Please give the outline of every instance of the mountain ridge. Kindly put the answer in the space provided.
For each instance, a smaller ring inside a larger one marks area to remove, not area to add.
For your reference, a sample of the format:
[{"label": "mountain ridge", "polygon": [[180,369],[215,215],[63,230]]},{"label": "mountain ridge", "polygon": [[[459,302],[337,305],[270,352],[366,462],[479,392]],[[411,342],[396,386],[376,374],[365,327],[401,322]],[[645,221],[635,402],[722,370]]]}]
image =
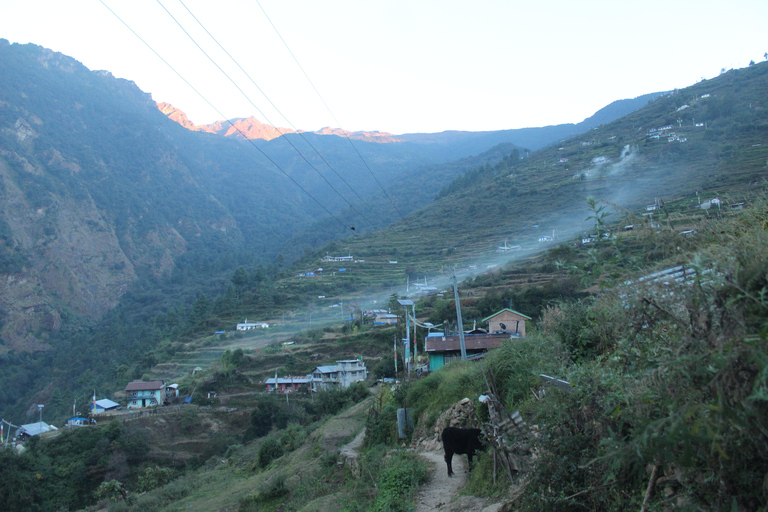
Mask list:
[{"label": "mountain ridge", "polygon": [[[295,130],[288,128],[282,128],[263,123],[254,117],[238,118],[201,125],[195,125],[183,111],[166,102],[157,102],[158,109],[170,119],[190,130],[217,134],[226,137],[230,137],[242,140],[249,139],[271,140],[287,134],[309,133],[303,130]],[[357,131],[353,132],[337,128],[325,127],[311,133],[319,135],[333,135],[368,142],[386,143],[393,142],[402,142],[390,133],[376,131]]]}]

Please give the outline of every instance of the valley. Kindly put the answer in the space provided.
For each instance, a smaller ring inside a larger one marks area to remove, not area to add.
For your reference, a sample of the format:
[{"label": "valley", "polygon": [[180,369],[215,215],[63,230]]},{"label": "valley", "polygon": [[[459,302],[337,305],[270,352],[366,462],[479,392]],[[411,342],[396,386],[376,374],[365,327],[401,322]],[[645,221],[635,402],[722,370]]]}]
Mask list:
[{"label": "valley", "polygon": [[[58,425],[75,413],[87,415],[92,394],[126,403],[125,387],[132,381],[178,383],[180,405],[130,421],[124,414],[47,439],[32,436],[19,451],[2,450],[0,462],[10,476],[0,486],[0,500],[20,510],[409,510],[436,500],[419,489],[434,473],[413,448],[446,424],[446,412],[462,402],[473,406],[463,425],[494,430],[462,488],[468,502],[503,504],[504,510],[682,510],[705,509],[760,510],[767,505],[760,487],[768,470],[765,438],[766,178],[768,171],[767,62],[728,72],[686,88],[635,100],[578,125],[494,132],[397,135],[387,142],[354,139],[371,173],[361,171],[342,136],[310,133],[242,140],[221,133],[189,131],[135,86],[36,46],[0,44],[1,285],[0,290],[0,412],[12,425],[31,424],[38,416]],[[417,376],[404,373],[405,314],[397,299],[412,299],[420,369],[430,365],[424,338],[433,330],[447,334],[487,328],[487,319],[506,308],[529,319],[525,337],[511,336],[473,362],[455,361]],[[363,360],[369,375],[365,384],[317,391],[267,392],[267,379],[306,375],[340,360]],[[308,167],[284,143],[288,136],[298,147],[311,140],[338,173],[335,178]],[[493,423],[491,410],[479,396],[492,396],[505,415],[517,412],[524,426]],[[353,467],[338,452],[365,427],[365,435]],[[398,410],[409,409],[413,425],[398,433]],[[391,325],[374,325],[372,318],[386,310],[399,318]],[[455,272],[463,321],[459,326],[452,283]],[[269,327],[239,332],[245,318]],[[563,380],[568,388],[550,387],[543,375]],[[346,183],[359,199],[332,192]],[[657,272],[685,268],[669,280]]]}]

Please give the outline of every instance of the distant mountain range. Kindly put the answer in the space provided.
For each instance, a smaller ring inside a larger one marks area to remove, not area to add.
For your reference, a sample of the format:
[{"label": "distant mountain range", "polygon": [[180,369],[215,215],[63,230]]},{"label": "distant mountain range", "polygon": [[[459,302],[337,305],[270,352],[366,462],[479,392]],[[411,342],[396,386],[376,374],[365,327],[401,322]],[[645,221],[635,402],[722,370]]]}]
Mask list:
[{"label": "distant mountain range", "polygon": [[[159,110],[171,119],[189,130],[206,132],[241,139],[255,139],[270,140],[288,134],[297,133],[297,131],[289,128],[282,128],[262,123],[253,117],[243,118],[237,118],[205,125],[196,125],[190,121],[184,112],[167,103],[157,103]],[[394,142],[401,142],[403,141],[388,133],[375,131],[371,132],[362,131],[354,132],[326,127],[312,133],[320,135],[334,135],[362,141],[383,143]],[[300,129],[298,133],[306,133]]]},{"label": "distant mountain range", "polygon": [[[659,92],[643,95],[632,99],[616,100],[580,123],[556,125],[543,127],[474,132],[453,130],[436,133],[413,133],[398,135],[385,132],[371,131],[350,132],[339,128],[325,128],[311,133],[319,135],[333,135],[366,142],[389,143],[406,142],[451,147],[447,157],[452,159],[481,153],[498,144],[510,143],[522,148],[535,150],[557,141],[566,139],[635,111],[654,99],[668,93]],[[190,130],[206,132],[241,139],[252,139],[271,140],[282,135],[308,132],[264,124],[252,117],[218,121],[207,125],[195,125],[189,120],[184,112],[167,103],[157,103],[159,110],[174,121]]]}]

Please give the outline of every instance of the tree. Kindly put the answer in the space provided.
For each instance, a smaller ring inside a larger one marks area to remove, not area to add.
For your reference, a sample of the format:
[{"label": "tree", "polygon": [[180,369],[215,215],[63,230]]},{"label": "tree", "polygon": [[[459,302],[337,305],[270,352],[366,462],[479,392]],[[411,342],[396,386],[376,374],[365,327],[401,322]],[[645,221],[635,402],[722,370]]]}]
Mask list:
[{"label": "tree", "polygon": [[125,500],[127,497],[127,491],[123,483],[117,480],[109,480],[111,481],[101,483],[95,493],[98,499],[108,499],[111,501]]},{"label": "tree", "polygon": [[388,304],[388,308],[391,310],[396,310],[399,306],[398,297],[397,293],[392,293],[389,300]]},{"label": "tree", "polygon": [[593,214],[589,216],[584,220],[594,220],[595,224],[595,228],[597,232],[599,238],[605,229],[605,218],[611,214],[603,210],[607,209],[605,205],[598,206],[598,201],[591,196],[587,198],[587,203]]},{"label": "tree", "polygon": [[189,317],[190,324],[194,326],[202,324],[208,319],[211,312],[211,307],[212,305],[206,294],[201,293],[193,305]]},{"label": "tree", "polygon": [[227,349],[222,356],[222,361],[227,368],[235,368],[239,367],[242,363],[244,359],[244,353],[242,348],[238,348],[233,351]]},{"label": "tree", "polygon": [[239,302],[237,293],[234,286],[230,285],[224,295],[217,297],[214,306],[214,314],[218,316],[224,316],[232,314],[233,310],[238,306]]},{"label": "tree", "polygon": [[269,437],[263,442],[258,451],[258,458],[259,464],[263,469],[274,460],[283,455],[283,451],[282,447],[277,439],[273,437]]},{"label": "tree", "polygon": [[237,299],[241,298],[241,294],[243,290],[248,283],[248,275],[243,267],[238,267],[233,274],[231,278],[231,281],[235,287],[235,290],[237,294]]}]

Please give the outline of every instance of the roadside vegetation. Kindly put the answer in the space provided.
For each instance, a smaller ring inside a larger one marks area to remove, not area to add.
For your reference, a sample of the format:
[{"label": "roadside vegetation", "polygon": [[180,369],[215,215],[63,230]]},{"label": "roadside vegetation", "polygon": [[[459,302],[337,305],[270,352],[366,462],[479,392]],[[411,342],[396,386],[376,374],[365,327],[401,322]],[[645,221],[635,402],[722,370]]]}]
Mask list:
[{"label": "roadside vegetation", "polygon": [[[376,330],[361,324],[307,331],[288,347],[275,343],[257,351],[226,350],[212,369],[188,381],[201,405],[169,415],[64,432],[55,440],[34,440],[22,456],[2,452],[5,479],[0,484],[0,499],[22,510],[104,509],[119,511],[202,510],[229,505],[234,510],[410,510],[414,493],[429,476],[425,464],[407,447],[414,432],[431,432],[441,414],[466,396],[477,405],[477,424],[488,420],[488,410],[477,401],[492,379],[499,400],[508,411],[520,411],[527,433],[515,436],[512,451],[522,470],[510,476],[494,467],[491,451],[481,454],[464,492],[509,502],[514,510],[760,510],[768,505],[763,483],[768,472],[768,390],[768,227],[768,205],[757,197],[745,211],[691,214],[670,204],[667,225],[620,232],[627,219],[623,211],[594,200],[585,206],[586,215],[615,236],[578,247],[563,245],[543,255],[464,282],[461,293],[466,322],[505,305],[531,312],[536,320],[526,339],[507,342],[477,363],[453,363],[421,379],[369,389],[361,384],[344,391],[315,394],[295,393],[289,399],[257,392],[276,367],[288,373],[308,371],[317,355],[352,348],[377,358],[376,375],[391,376],[391,340],[402,326]],[[418,303],[417,317],[450,319],[451,300],[432,296]],[[354,468],[339,457],[339,449],[366,426],[366,437]],[[416,428],[404,440],[397,435],[397,408],[412,408]],[[570,382],[570,392],[547,384],[540,373]],[[677,266],[685,270],[674,275],[655,273]]]},{"label": "roadside vegetation", "polygon": [[[513,501],[515,510],[624,510],[628,509],[665,510],[762,510],[768,502],[763,486],[768,469],[768,439],[766,435],[768,374],[768,235],[765,203],[759,201],[743,214],[700,219],[691,238],[653,232],[653,251],[667,257],[649,257],[643,237],[627,243],[606,241],[592,254],[575,254],[568,266],[570,273],[591,283],[604,282],[599,294],[553,302],[543,310],[537,328],[524,340],[507,344],[488,354],[483,363],[455,364],[411,385],[402,400],[421,421],[433,424],[440,412],[463,397],[475,398],[488,391],[483,369],[490,369],[500,398],[509,411],[520,410],[530,435],[517,437],[514,451],[524,469],[511,480],[501,471],[494,482],[491,456],[484,454],[468,486],[471,491]],[[685,279],[639,279],[658,270],[681,265],[689,270]],[[570,381],[570,393],[546,384],[539,373]],[[598,257],[602,272],[594,274],[591,258]],[[479,406],[478,422],[488,417]]]}]

